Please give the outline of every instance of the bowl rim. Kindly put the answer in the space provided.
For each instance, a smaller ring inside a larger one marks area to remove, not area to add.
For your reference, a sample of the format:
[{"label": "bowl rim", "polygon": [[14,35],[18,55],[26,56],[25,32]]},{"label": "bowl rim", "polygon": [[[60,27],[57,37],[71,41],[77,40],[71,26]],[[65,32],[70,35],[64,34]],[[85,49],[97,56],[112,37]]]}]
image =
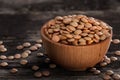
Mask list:
[{"label": "bowl rim", "polygon": [[[79,47],[92,46],[99,45],[101,43],[105,42],[107,40],[112,38],[112,33],[113,33],[111,28],[110,32],[111,33],[110,36],[108,38],[98,43],[86,45],[79,45],[81,46],[77,45],[79,46],[69,45],[63,44],[55,42],[50,39],[46,36],[44,32],[46,27],[47,27],[47,25],[50,20],[42,26],[40,30],[40,35],[45,39],[51,43],[55,44],[56,45],[70,47]],[[108,25],[108,24],[107,23],[107,25]]]}]

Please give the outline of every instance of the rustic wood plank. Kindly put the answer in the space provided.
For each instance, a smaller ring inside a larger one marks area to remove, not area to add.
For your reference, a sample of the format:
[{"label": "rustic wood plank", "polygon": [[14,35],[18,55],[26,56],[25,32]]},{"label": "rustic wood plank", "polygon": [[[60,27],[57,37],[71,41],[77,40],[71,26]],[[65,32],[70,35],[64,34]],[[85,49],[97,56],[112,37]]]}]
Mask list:
[{"label": "rustic wood plank", "polygon": [[[30,12],[26,14],[0,14],[0,40],[4,40],[5,43],[4,43],[7,48],[8,48],[8,52],[4,53],[2,53],[0,54],[12,55],[19,52],[23,52],[21,50],[17,51],[15,50],[16,45],[21,44],[24,42],[28,41],[32,43],[33,45],[35,42],[35,40],[40,38],[40,27],[47,21],[57,15],[61,15],[74,14],[84,14],[95,17],[101,19],[105,21],[113,27],[113,29],[114,33],[113,38],[119,38],[120,40],[120,34],[119,36],[120,30],[119,25],[120,21],[120,19],[119,21],[120,16],[119,12],[115,12],[93,11],[82,11],[64,12],[41,12],[37,11],[39,12]],[[59,66],[56,69],[52,70],[48,68],[48,64],[43,63],[43,58],[40,58],[36,57],[36,53],[40,51],[42,52],[44,51],[43,49],[39,49],[39,51],[32,52],[32,54],[28,59],[30,63],[29,64],[25,66],[21,66],[19,63],[20,60],[13,60],[15,61],[9,60],[4,60],[6,61],[10,64],[8,67],[4,68],[0,67],[0,80],[38,80],[38,78],[34,78],[33,75],[34,72],[29,68],[34,64],[39,64],[41,67],[40,71],[41,70],[47,69],[51,71],[51,76],[46,78],[47,77],[40,78],[43,80],[102,80],[102,79],[101,75],[98,76],[86,71],[84,72],[73,72],[65,70]],[[103,72],[108,69],[113,69],[115,72],[120,73],[120,56],[118,62],[114,62],[112,63],[106,67],[102,68],[98,67],[98,69],[99,69]],[[120,49],[120,44],[118,45],[114,45],[112,43],[108,53],[108,56],[112,56],[114,51]],[[17,67],[19,70],[20,71],[16,74],[13,74],[15,75],[9,73],[9,69],[13,67]],[[1,59],[0,61],[1,63]]]}]

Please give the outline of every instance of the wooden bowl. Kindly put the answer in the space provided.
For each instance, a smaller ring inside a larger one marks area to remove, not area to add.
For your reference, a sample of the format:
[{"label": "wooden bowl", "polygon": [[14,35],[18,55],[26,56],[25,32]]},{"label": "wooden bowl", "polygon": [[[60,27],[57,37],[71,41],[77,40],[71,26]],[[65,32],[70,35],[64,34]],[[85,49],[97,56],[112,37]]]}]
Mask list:
[{"label": "wooden bowl", "polygon": [[[102,60],[104,56],[107,52],[110,45],[112,34],[111,35],[110,37],[105,40],[100,42],[101,43],[94,44],[83,46],[74,46],[62,44],[54,42],[48,38],[46,36],[44,32],[44,30],[46,26],[46,23],[41,29],[41,37],[43,41],[43,45],[45,49],[46,53],[48,56],[52,61],[66,69],[73,71],[83,71],[90,67],[93,67],[94,66]],[[110,32],[112,33],[112,31]]]}]

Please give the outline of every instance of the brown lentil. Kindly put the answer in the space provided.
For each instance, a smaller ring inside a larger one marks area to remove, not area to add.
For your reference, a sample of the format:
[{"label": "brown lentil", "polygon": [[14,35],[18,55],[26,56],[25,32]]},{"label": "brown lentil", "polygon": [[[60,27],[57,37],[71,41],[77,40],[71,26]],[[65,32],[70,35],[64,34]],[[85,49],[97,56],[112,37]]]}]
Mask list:
[{"label": "brown lentil", "polygon": [[55,42],[59,42],[60,39],[59,36],[55,35],[52,37],[52,40]]},{"label": "brown lentil", "polygon": [[76,35],[78,35],[82,33],[82,31],[81,30],[77,30],[73,33]]},{"label": "brown lentil", "polygon": [[64,20],[63,18],[63,23],[68,24],[73,20],[70,18],[65,18]]},{"label": "brown lentil", "polygon": [[28,47],[32,45],[30,44],[32,43],[27,42],[23,43],[24,48],[25,47]]},{"label": "brown lentil", "polygon": [[2,55],[1,54],[0,59],[4,60],[8,58],[4,55]]},{"label": "brown lentil", "polygon": [[4,44],[3,43],[3,41],[0,41],[0,45]]},{"label": "brown lentil", "polygon": [[34,51],[38,49],[36,46],[31,46],[30,49],[32,51]]},{"label": "brown lentil", "polygon": [[71,22],[70,25],[76,27],[78,26],[78,23],[76,22]]},{"label": "brown lentil", "polygon": [[22,45],[18,45],[16,48],[19,50],[23,49],[24,47]]},{"label": "brown lentil", "polygon": [[111,80],[111,76],[110,75],[106,75],[106,73],[103,77],[104,80]]},{"label": "brown lentil", "polygon": [[91,72],[93,72],[97,70],[97,69],[93,67],[93,68],[90,69]]},{"label": "brown lentil", "polygon": [[22,65],[26,65],[28,62],[28,61],[24,59],[20,61],[21,66]]},{"label": "brown lentil", "polygon": [[50,58],[45,58],[44,62],[47,63],[51,62],[50,61]]},{"label": "brown lentil", "polygon": [[104,57],[104,61],[108,64],[112,63],[111,62],[110,58],[106,57],[105,59]]},{"label": "brown lentil", "polygon": [[35,71],[39,69],[39,66],[34,65],[33,67],[32,65],[32,70],[36,70]]},{"label": "brown lentil", "polygon": [[38,48],[42,47],[42,45],[40,44],[36,44],[34,45]]},{"label": "brown lentil", "polygon": [[38,43],[42,43],[42,39],[39,39],[35,41]]},{"label": "brown lentil", "polygon": [[3,68],[4,67],[8,66],[8,63],[6,62],[1,62],[0,64]]},{"label": "brown lentil", "polygon": [[31,54],[31,51],[30,50],[26,50],[23,52],[30,54]]},{"label": "brown lentil", "polygon": [[52,69],[56,68],[56,64],[49,64],[49,67]]},{"label": "brown lentil", "polygon": [[118,39],[114,39],[111,41],[115,44],[119,44],[120,42],[120,40]]},{"label": "brown lentil", "polygon": [[108,75],[113,75],[115,73],[111,70],[107,70],[106,73]]},{"label": "brown lentil", "polygon": [[7,50],[7,48],[2,48],[1,47],[0,52],[6,52]]},{"label": "brown lentil", "polygon": [[12,60],[14,59],[14,56],[8,56],[7,59]]},{"label": "brown lentil", "polygon": [[120,56],[120,51],[115,51],[115,53],[113,54]]},{"label": "brown lentil", "polygon": [[21,54],[15,54],[14,57],[16,59],[20,59],[21,58]]},{"label": "brown lentil", "polygon": [[112,78],[116,80],[120,80],[120,74],[114,73],[116,74],[113,74]]},{"label": "brown lentil", "polygon": [[42,75],[46,77],[48,77],[50,75],[50,71],[46,70],[44,70],[43,72],[42,70]]},{"label": "brown lentil", "polygon": [[26,58],[30,55],[28,53],[24,52],[21,54],[22,59],[23,58]]},{"label": "brown lentil", "polygon": [[38,78],[42,77],[42,73],[40,72],[36,72],[35,71],[34,76]]},{"label": "brown lentil", "polygon": [[40,52],[38,53],[37,54],[38,57],[44,56],[44,54]]},{"label": "brown lentil", "polygon": [[18,69],[17,68],[13,68],[9,71],[12,73],[13,73],[13,74],[18,72]]},{"label": "brown lentil", "polygon": [[119,58],[112,56],[110,57],[111,61],[114,61],[119,60],[117,59]]},{"label": "brown lentil", "polygon": [[97,75],[101,73],[101,71],[99,70],[95,70],[93,73]]},{"label": "brown lentil", "polygon": [[101,62],[100,65],[101,66],[103,67],[107,65],[107,63],[105,62]]}]

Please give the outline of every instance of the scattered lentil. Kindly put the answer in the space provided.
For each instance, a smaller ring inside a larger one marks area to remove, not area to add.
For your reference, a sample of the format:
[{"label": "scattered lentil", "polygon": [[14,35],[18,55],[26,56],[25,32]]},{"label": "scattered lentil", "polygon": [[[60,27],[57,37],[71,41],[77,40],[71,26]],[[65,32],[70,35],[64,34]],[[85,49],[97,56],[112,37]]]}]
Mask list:
[{"label": "scattered lentil", "polygon": [[8,56],[7,59],[12,60],[14,59],[14,56]]},{"label": "scattered lentil", "polygon": [[42,43],[42,39],[39,39],[35,41],[38,43]]},{"label": "scattered lentil", "polygon": [[112,78],[113,76],[113,79],[118,80],[120,80],[120,74],[114,73],[116,74],[113,74]]},{"label": "scattered lentil", "polygon": [[18,45],[16,48],[19,50],[23,49],[24,47],[22,45]]},{"label": "scattered lentil", "polygon": [[14,57],[16,59],[20,59],[21,58],[21,54],[15,54]]},{"label": "scattered lentil", "polygon": [[44,56],[44,54],[40,52],[38,53],[37,54],[38,57]]},{"label": "scattered lentil", "polygon": [[31,46],[30,49],[32,51],[34,51],[38,49],[36,46]]},{"label": "scattered lentil", "polygon": [[99,70],[95,70],[93,73],[97,75],[101,73],[101,71]]},{"label": "scattered lentil", "polygon": [[35,71],[39,69],[39,66],[34,65],[33,67],[32,65],[32,70],[36,70]]},{"label": "scattered lentil", "polygon": [[35,71],[34,76],[38,78],[42,77],[42,73],[40,72],[36,72]]},{"label": "scattered lentil", "polygon": [[48,77],[50,75],[50,71],[46,70],[44,70],[43,72],[42,70],[42,75],[46,77]]},{"label": "scattered lentil", "polygon": [[111,76],[109,75],[105,75],[107,74],[103,75],[103,79],[106,80],[111,80]]},{"label": "scattered lentil", "polygon": [[28,62],[28,61],[24,59],[20,61],[21,66],[22,65],[26,65]]},{"label": "scattered lentil", "polygon": [[22,59],[23,58],[26,58],[30,55],[28,53],[24,52],[21,54]]},{"label": "scattered lentil", "polygon": [[4,60],[8,58],[4,55],[2,55],[1,54],[0,59]]},{"label": "scattered lentil", "polygon": [[6,62],[1,62],[0,64],[3,68],[4,67],[8,66],[8,63]]},{"label": "scattered lentil", "polygon": [[114,54],[120,56],[120,51],[118,50],[117,52],[116,50]]},{"label": "scattered lentil", "polygon": [[49,67],[52,69],[56,68],[56,64],[49,64]]},{"label": "scattered lentil", "polygon": [[32,45],[30,44],[32,43],[27,42],[23,43],[24,48],[25,47],[28,47]]},{"label": "scattered lentil", "polygon": [[118,39],[114,39],[111,41],[115,44],[119,44],[120,42],[120,40]]},{"label": "scattered lentil", "polygon": [[9,71],[12,73],[13,73],[13,74],[18,72],[18,69],[17,68],[13,68]]},{"label": "scattered lentil", "polygon": [[114,61],[119,60],[117,59],[119,58],[112,56],[110,57],[111,61]]},{"label": "scattered lentil", "polygon": [[107,70],[106,73],[108,75],[113,75],[115,73],[111,70]]}]

